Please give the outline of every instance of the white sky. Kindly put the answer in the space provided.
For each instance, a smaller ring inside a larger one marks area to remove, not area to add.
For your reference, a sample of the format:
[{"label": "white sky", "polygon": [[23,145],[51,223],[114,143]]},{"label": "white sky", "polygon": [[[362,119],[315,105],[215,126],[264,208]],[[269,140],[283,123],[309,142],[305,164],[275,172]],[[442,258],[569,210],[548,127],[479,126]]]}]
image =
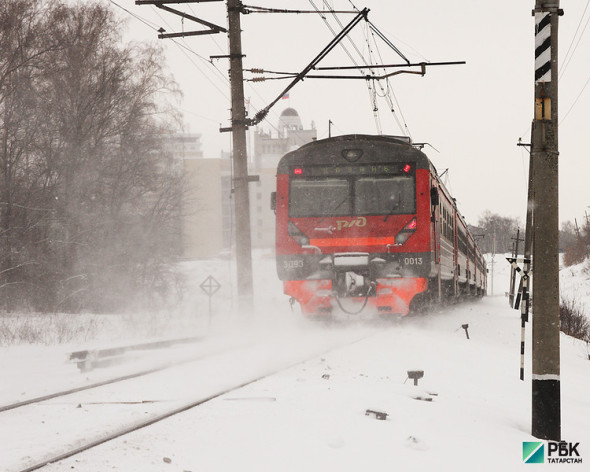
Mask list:
[{"label": "white sky", "polygon": [[[533,117],[534,35],[533,0],[498,4],[497,8],[489,10],[489,2],[474,0],[425,0],[401,1],[355,0],[355,7],[370,7],[369,19],[413,62],[466,61],[466,65],[429,67],[425,77],[406,75],[394,76],[390,82],[399,104],[397,117],[406,124],[415,142],[428,142],[440,152],[425,148],[440,172],[449,167],[449,186],[468,222],[475,224],[485,209],[525,221],[528,151],[517,145],[519,137],[530,143],[530,125]],[[590,166],[586,161],[584,139],[590,123],[585,111],[590,105],[590,67],[587,60],[590,53],[590,31],[584,30],[590,16],[590,8],[583,14],[588,1],[561,1],[565,14],[560,20],[560,63],[562,67],[569,49],[571,57],[560,82],[560,221],[577,219],[581,225],[590,201],[590,187],[585,180]],[[184,93],[182,109],[191,132],[200,132],[206,157],[218,157],[221,150],[230,150],[230,135],[219,133],[219,126],[229,126],[229,86],[226,60],[215,61],[215,68],[207,62],[209,55],[227,54],[226,35],[196,36],[178,40],[157,40],[157,32],[118,8],[113,7],[129,21],[128,39],[153,40],[165,47],[169,67]],[[318,15],[251,14],[242,16],[244,67],[299,72],[326,46],[333,36]],[[308,79],[293,88],[288,99],[278,103],[261,126],[267,130],[273,129],[282,110],[289,105],[298,111],[306,128],[314,121],[320,138],[328,137],[328,119],[333,121],[332,135],[352,133],[377,133],[373,110],[364,80],[326,80]],[[131,12],[171,32],[182,31],[181,18],[148,5],[138,6],[132,0],[114,0]],[[274,99],[290,81],[282,80],[259,83],[247,83],[245,93],[252,105],[251,115]],[[188,13],[225,27],[225,1],[181,7]],[[243,3],[262,6],[308,10],[322,6],[322,0],[264,0]],[[398,135],[402,132],[381,100],[378,104],[384,134]],[[338,46],[320,65],[351,65],[350,60]],[[361,51],[366,51],[363,23],[354,30],[354,42]],[[399,63],[400,59],[383,44],[378,44],[385,63]],[[331,0],[326,2],[336,9],[351,9],[349,0]],[[340,15],[342,23],[348,23],[353,15]],[[185,21],[187,31],[201,26]]]}]

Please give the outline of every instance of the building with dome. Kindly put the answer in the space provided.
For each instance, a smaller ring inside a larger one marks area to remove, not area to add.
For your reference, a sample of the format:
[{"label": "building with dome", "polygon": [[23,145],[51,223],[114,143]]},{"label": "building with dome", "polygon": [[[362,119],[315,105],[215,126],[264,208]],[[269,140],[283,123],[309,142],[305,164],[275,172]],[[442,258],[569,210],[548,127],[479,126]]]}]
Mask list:
[{"label": "building with dome", "polygon": [[[193,133],[180,133],[170,138],[169,151],[182,167],[187,191],[182,203],[183,211],[181,226],[182,256],[186,259],[201,259],[216,256],[223,252],[231,250],[235,233],[235,218],[233,207],[231,157],[230,153],[223,153],[219,159],[203,155],[201,148],[201,135]],[[275,126],[268,130],[258,127],[249,131],[249,175],[258,176],[259,180],[249,184],[250,194],[251,238],[253,248],[273,249],[275,244],[275,214],[270,208],[270,195],[276,188],[276,168],[279,160],[284,154],[317,138],[317,131],[312,121],[310,129],[304,129],[300,116],[294,108],[286,108],[282,112]]]},{"label": "building with dome", "polygon": [[275,214],[270,208],[270,194],[276,190],[276,170],[278,162],[282,156],[288,152],[317,139],[317,130],[312,120],[310,129],[304,129],[301,118],[295,109],[290,107],[283,110],[279,118],[277,125],[273,130],[267,131],[257,127],[253,136],[253,151],[250,161],[249,174],[259,176],[259,181],[250,185],[250,197],[252,246],[259,248],[273,248],[275,243]]}]

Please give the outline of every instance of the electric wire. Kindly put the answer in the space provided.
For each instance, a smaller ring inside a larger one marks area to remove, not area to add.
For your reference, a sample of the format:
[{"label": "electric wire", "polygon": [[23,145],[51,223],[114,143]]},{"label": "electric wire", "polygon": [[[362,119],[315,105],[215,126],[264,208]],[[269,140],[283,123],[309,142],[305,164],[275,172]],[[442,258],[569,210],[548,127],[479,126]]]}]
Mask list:
[{"label": "electric wire", "polygon": [[[372,107],[377,134],[382,134],[382,127],[377,105],[374,85],[371,81],[367,80],[367,89]],[[365,65],[369,65],[364,56],[350,36],[347,36],[347,39],[361,59]],[[355,66],[359,65],[352,57],[344,45],[341,45]],[[341,29],[343,26],[336,14],[331,13]],[[324,5],[331,9],[331,7],[326,0],[323,0]],[[375,75],[374,69],[367,69],[371,75]],[[362,75],[369,75],[364,73],[364,69],[359,69],[359,73]]]},{"label": "electric wire", "polygon": [[[242,5],[243,13],[247,14],[252,13],[284,13],[307,14],[315,14],[315,11],[307,10],[296,10],[280,9],[264,7],[255,6],[247,5]],[[345,10],[338,11],[334,11],[330,8],[331,12],[346,14],[357,13],[357,12]]]},{"label": "electric wire", "polygon": [[[409,128],[401,110],[401,107],[393,90],[389,77],[385,77],[386,85],[376,78],[367,83],[368,90],[378,134],[382,134],[381,118],[378,114],[377,96],[384,98],[402,134],[411,137]],[[347,38],[354,48],[356,52],[361,58],[364,64],[368,66],[370,64],[384,63],[378,45],[375,35],[379,36],[383,42],[396,52],[398,55],[408,63],[410,62],[403,54],[374,24],[367,20],[368,29],[371,33],[379,61],[374,60],[373,52],[368,32],[365,32],[365,41],[367,44],[368,61],[364,56],[351,38]],[[402,125],[393,105],[394,99],[404,124]],[[331,7],[326,0],[323,0],[324,5],[330,9]],[[349,2],[356,11],[359,10],[350,0]],[[376,75],[373,69],[369,69],[372,76]],[[377,93],[377,88],[376,83],[381,91],[381,95]],[[333,15],[337,22],[342,26],[336,15]],[[358,65],[349,54],[352,61],[358,68]],[[360,73],[363,74],[363,69],[360,69]]]},{"label": "electric wire", "polygon": [[[571,62],[571,61],[590,22],[590,15],[587,19],[581,34],[579,36],[573,50],[568,58],[568,55],[573,45],[582,22],[590,4],[590,0],[588,0],[579,21],[578,26],[566,54],[566,58],[559,76],[562,77],[565,71]],[[582,88],[567,111],[559,121],[559,125],[561,125],[569,115],[579,100],[590,82],[590,75],[582,87]]]},{"label": "electric wire", "polygon": [[[229,79],[212,61],[199,54],[190,47],[182,37],[182,43],[174,38],[170,38],[178,48],[206,79],[226,100],[230,101],[227,91],[220,88],[189,55],[189,53],[197,57],[204,62],[210,67],[227,83],[229,88]],[[155,31],[159,30],[158,25],[123,7],[113,0],[108,0],[114,5]],[[333,34],[337,34],[326,19],[325,12],[321,10],[310,0],[316,13],[320,14]],[[162,22],[166,26],[171,30],[173,29],[167,21],[160,14],[156,7],[152,7]],[[352,39],[348,39],[358,55],[362,58],[364,63],[367,64],[362,54]],[[374,97],[376,90],[369,85],[367,86],[370,100],[374,103]],[[324,0],[324,4],[329,8],[329,11],[340,25],[342,25],[331,6]],[[355,65],[359,65],[345,45],[342,45],[348,56]],[[273,124],[267,116],[264,121],[273,129],[278,132],[278,127]],[[215,121],[193,112],[188,112],[194,115],[212,122]],[[259,98],[262,98],[255,88],[248,86]],[[209,35],[220,51],[222,49],[212,36],[214,35]],[[278,121],[279,117],[273,112],[272,115]],[[256,111],[256,107],[250,102],[250,106]],[[195,12],[189,4],[190,12]],[[377,122],[377,128],[380,129],[380,124]],[[353,13],[348,10],[347,13]]]},{"label": "electric wire", "polygon": [[585,89],[588,85],[590,82],[590,76],[589,76],[581,90],[578,94],[576,98],[568,110],[562,118],[560,119],[559,124],[561,124],[567,117],[570,113],[581,97]]},{"label": "electric wire", "polygon": [[576,50],[587,27],[590,20],[590,16],[587,20],[583,30],[579,37],[575,47],[570,56],[570,52],[578,34],[581,25],[590,4],[590,0],[588,0],[579,21],[575,32],[573,36],[567,51],[564,57],[562,65],[560,69],[559,78],[563,76]]},{"label": "electric wire", "polygon": [[[257,89],[247,82],[248,90],[258,97],[261,101],[265,102],[265,98],[259,93]],[[211,34],[212,35],[207,35],[215,45],[220,52],[224,53],[226,52],[220,44],[215,40],[216,36]],[[263,121],[273,130],[279,133],[279,128],[270,121],[270,117],[267,116]],[[249,98],[246,110],[248,113],[250,106],[256,114],[260,109],[253,105]],[[230,81],[226,74],[219,71],[222,78],[228,83],[228,88],[230,85]],[[277,123],[280,119],[280,116],[273,111],[269,114],[273,117]],[[301,145],[305,144],[303,137],[299,136],[294,137]],[[188,8],[196,18],[197,14],[189,3]]]},{"label": "electric wire", "polygon": [[[336,32],[329,23],[326,17],[322,12],[315,4],[312,0],[308,0],[323,20],[325,24],[335,37],[336,36]],[[341,43],[340,45],[346,54],[355,66],[360,66],[359,65],[345,45]],[[374,111],[375,107],[373,101],[373,97],[372,93],[371,84],[367,80],[367,93],[373,109]],[[347,41],[351,42],[355,50],[359,55],[363,61],[366,66],[367,64],[362,53],[358,49],[358,48],[349,36]],[[378,120],[379,119],[375,119],[375,124],[379,134],[380,134],[380,124]],[[341,28],[342,28],[342,24],[339,21],[336,15],[334,15],[335,18]],[[359,69],[359,73],[362,75],[368,75],[363,72],[364,69]],[[330,6],[326,4],[326,1],[324,0],[324,4],[330,8]],[[370,68],[369,73],[374,74]]]},{"label": "electric wire", "polygon": [[[415,54],[421,58],[426,62],[428,62],[428,59],[422,54],[412,46],[399,38],[393,36],[396,40],[397,41],[403,44],[408,48],[412,50]],[[359,11],[355,4],[351,1],[353,0],[348,0],[348,1],[351,5],[355,11]]]},{"label": "electric wire", "polygon": [[[396,96],[391,85],[389,76],[385,78],[387,87],[384,91],[383,85],[379,80],[378,82],[382,90],[383,95],[398,126],[402,133],[412,138],[410,131]],[[375,47],[377,51],[377,54],[381,63],[384,63],[377,41],[374,40]],[[403,121],[403,126],[396,113],[393,102],[392,94],[394,98],[397,106],[397,108],[400,112],[401,117]],[[373,39],[375,32],[374,28],[370,28]]]},{"label": "electric wire", "polygon": [[[376,93],[375,82],[379,85],[382,93],[381,97],[384,98],[402,134],[411,137],[410,131],[396,96],[391,85],[390,78],[386,76],[386,87],[384,88],[380,80],[373,80],[373,89]],[[368,29],[370,29],[379,58],[379,61],[382,65],[384,62],[378,46],[378,43],[375,39],[375,34],[409,64],[411,63],[400,50],[371,22],[367,20]],[[369,63],[374,64],[378,63],[372,57],[372,52],[371,45],[368,39],[368,34],[364,33],[367,44],[367,48],[369,55]],[[401,123],[396,113],[393,103],[394,100],[400,113],[402,119],[404,123]],[[375,114],[377,111],[377,104],[375,96],[373,98],[373,108]],[[380,135],[382,133],[381,129],[380,118],[378,127]],[[370,73],[375,74],[372,68]],[[363,57],[361,53],[356,49],[359,54]],[[355,9],[357,8],[350,2]],[[324,2],[328,7],[326,0]],[[385,69],[383,74],[386,74]],[[392,94],[394,99],[391,99]]]},{"label": "electric wire", "polygon": [[[174,38],[170,38],[178,48],[195,68],[205,77],[228,103],[231,101],[229,94],[229,78],[210,60],[197,53],[189,47],[184,38],[182,38],[182,43]],[[203,71],[201,67],[187,53],[193,54],[214,69],[222,80],[227,83],[227,90],[221,89],[217,83],[211,79],[207,73]],[[158,32],[160,26],[124,8],[112,0],[109,0],[111,3],[120,8],[131,16],[144,24],[154,31]],[[165,26],[172,30],[173,28],[160,13],[159,10],[153,7],[154,13],[158,16]],[[211,122],[217,121],[194,112],[188,112],[194,115]],[[272,129],[278,132],[278,127],[273,125],[269,119],[268,124]],[[221,47],[215,40],[216,47],[223,51]],[[252,90],[262,99],[259,93],[254,89]],[[183,113],[188,110],[182,108]],[[256,111],[256,107],[251,107]],[[275,117],[278,122],[278,116]],[[303,144],[302,138],[299,138]],[[213,37],[212,34],[207,36]]]},{"label": "electric wire", "polygon": [[117,3],[113,0],[107,0],[112,4],[116,6],[124,11],[139,21],[143,23],[150,28],[157,32],[158,30],[154,23],[150,24],[149,20],[147,20],[134,13]]},{"label": "electric wire", "polygon": [[[229,100],[227,93],[221,90],[214,81],[211,80],[208,76],[192,59],[187,53],[187,51],[194,55],[208,64],[213,67],[213,69],[223,77],[225,77],[223,73],[210,61],[197,53],[185,44],[183,44],[171,37],[174,43],[189,60],[199,71],[225,98]],[[159,29],[155,23],[123,7],[114,1],[112,0],[107,0],[111,3],[124,11],[131,16],[147,26],[154,31],[159,32]],[[169,23],[160,15],[159,11],[155,10],[155,13],[168,28],[172,29]]]}]

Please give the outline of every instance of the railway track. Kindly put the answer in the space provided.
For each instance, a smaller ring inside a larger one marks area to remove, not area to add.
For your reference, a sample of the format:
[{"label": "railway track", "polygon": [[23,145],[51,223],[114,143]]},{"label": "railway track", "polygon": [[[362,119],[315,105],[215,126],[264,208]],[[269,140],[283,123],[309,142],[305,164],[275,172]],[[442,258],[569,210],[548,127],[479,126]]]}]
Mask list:
[{"label": "railway track", "polygon": [[[0,413],[49,400],[54,399],[116,383],[148,375],[168,369],[172,366],[180,365],[198,360],[204,356],[200,355],[198,356],[192,356],[183,360],[166,363],[157,367],[141,370],[129,374],[116,377],[105,380],[84,385],[30,398],[22,401],[0,406]],[[183,338],[179,340],[166,341],[137,345],[106,349],[101,351],[85,350],[71,353],[70,360],[75,361],[82,372],[84,372],[102,363],[105,365],[112,363],[115,356],[119,356],[129,351],[144,349],[149,349],[167,347],[182,342],[182,343],[197,342],[201,338]],[[100,357],[103,361],[96,361]],[[81,363],[86,367],[80,367]],[[90,363],[93,367],[88,367]]]},{"label": "railway track", "polygon": [[[9,453],[1,462],[8,461],[6,471],[22,472],[38,470],[45,466],[65,459],[192,409],[207,402],[330,351],[359,341],[373,334],[373,330],[359,334],[347,333],[339,339],[321,344],[321,329],[310,336],[315,338],[314,347],[304,352],[290,353],[288,344],[276,339],[270,340],[263,346],[257,345],[221,352],[166,369],[159,369],[103,383],[81,390],[66,392],[23,405],[3,409],[0,420],[0,438],[3,430],[12,432],[3,445]],[[298,340],[290,340],[296,345],[310,342],[309,335]],[[43,446],[35,446],[41,437]]]}]

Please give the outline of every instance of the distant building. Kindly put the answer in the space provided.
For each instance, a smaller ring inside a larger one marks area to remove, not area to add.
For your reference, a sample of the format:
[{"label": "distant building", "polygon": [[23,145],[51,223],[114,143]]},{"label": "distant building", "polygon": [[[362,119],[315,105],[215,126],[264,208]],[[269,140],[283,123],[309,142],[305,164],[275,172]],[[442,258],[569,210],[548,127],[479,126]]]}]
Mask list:
[{"label": "distant building", "polygon": [[[235,221],[233,209],[231,173],[232,169],[231,157],[230,153],[222,153],[222,158],[204,158],[201,146],[201,135],[193,133],[176,134],[171,140],[170,149],[176,162],[181,162],[187,190],[182,207],[182,256],[187,259],[197,259],[213,257],[232,247]],[[317,131],[312,121],[311,129],[304,129],[297,111],[292,108],[286,108],[281,114],[274,133],[256,129],[252,136],[254,153],[250,156],[249,174],[259,176],[259,181],[250,184],[251,245],[256,248],[273,248],[275,240],[275,216],[270,207],[270,194],[275,191],[276,168],[279,160],[284,154],[317,138]]]},{"label": "distant building", "polygon": [[181,227],[182,257],[188,259],[201,259],[215,256],[231,247],[232,224],[231,211],[231,163],[229,159],[212,159],[204,158],[201,148],[201,135],[192,133],[176,134],[170,141],[170,149],[175,159],[181,162],[186,190],[182,205],[182,223]]},{"label": "distant building", "polygon": [[317,139],[317,131],[313,122],[310,129],[304,129],[298,113],[294,108],[286,108],[280,115],[275,134],[257,129],[253,137],[254,156],[252,156],[250,174],[259,175],[260,180],[250,186],[251,229],[253,247],[264,248],[273,248],[275,241],[275,216],[270,207],[270,193],[276,190],[276,170],[278,162],[283,155],[290,151],[298,148],[305,144]]},{"label": "distant building", "polygon": [[185,181],[188,188],[183,207],[183,257],[189,259],[199,259],[213,257],[231,247],[232,221],[230,204],[231,184],[231,164],[229,160],[215,159],[184,159],[184,171]]},{"label": "distant building", "polygon": [[203,158],[203,154],[201,148],[201,134],[191,133],[183,133],[181,134],[177,134],[173,136],[170,142],[169,148],[175,158],[180,160],[189,159]]}]

